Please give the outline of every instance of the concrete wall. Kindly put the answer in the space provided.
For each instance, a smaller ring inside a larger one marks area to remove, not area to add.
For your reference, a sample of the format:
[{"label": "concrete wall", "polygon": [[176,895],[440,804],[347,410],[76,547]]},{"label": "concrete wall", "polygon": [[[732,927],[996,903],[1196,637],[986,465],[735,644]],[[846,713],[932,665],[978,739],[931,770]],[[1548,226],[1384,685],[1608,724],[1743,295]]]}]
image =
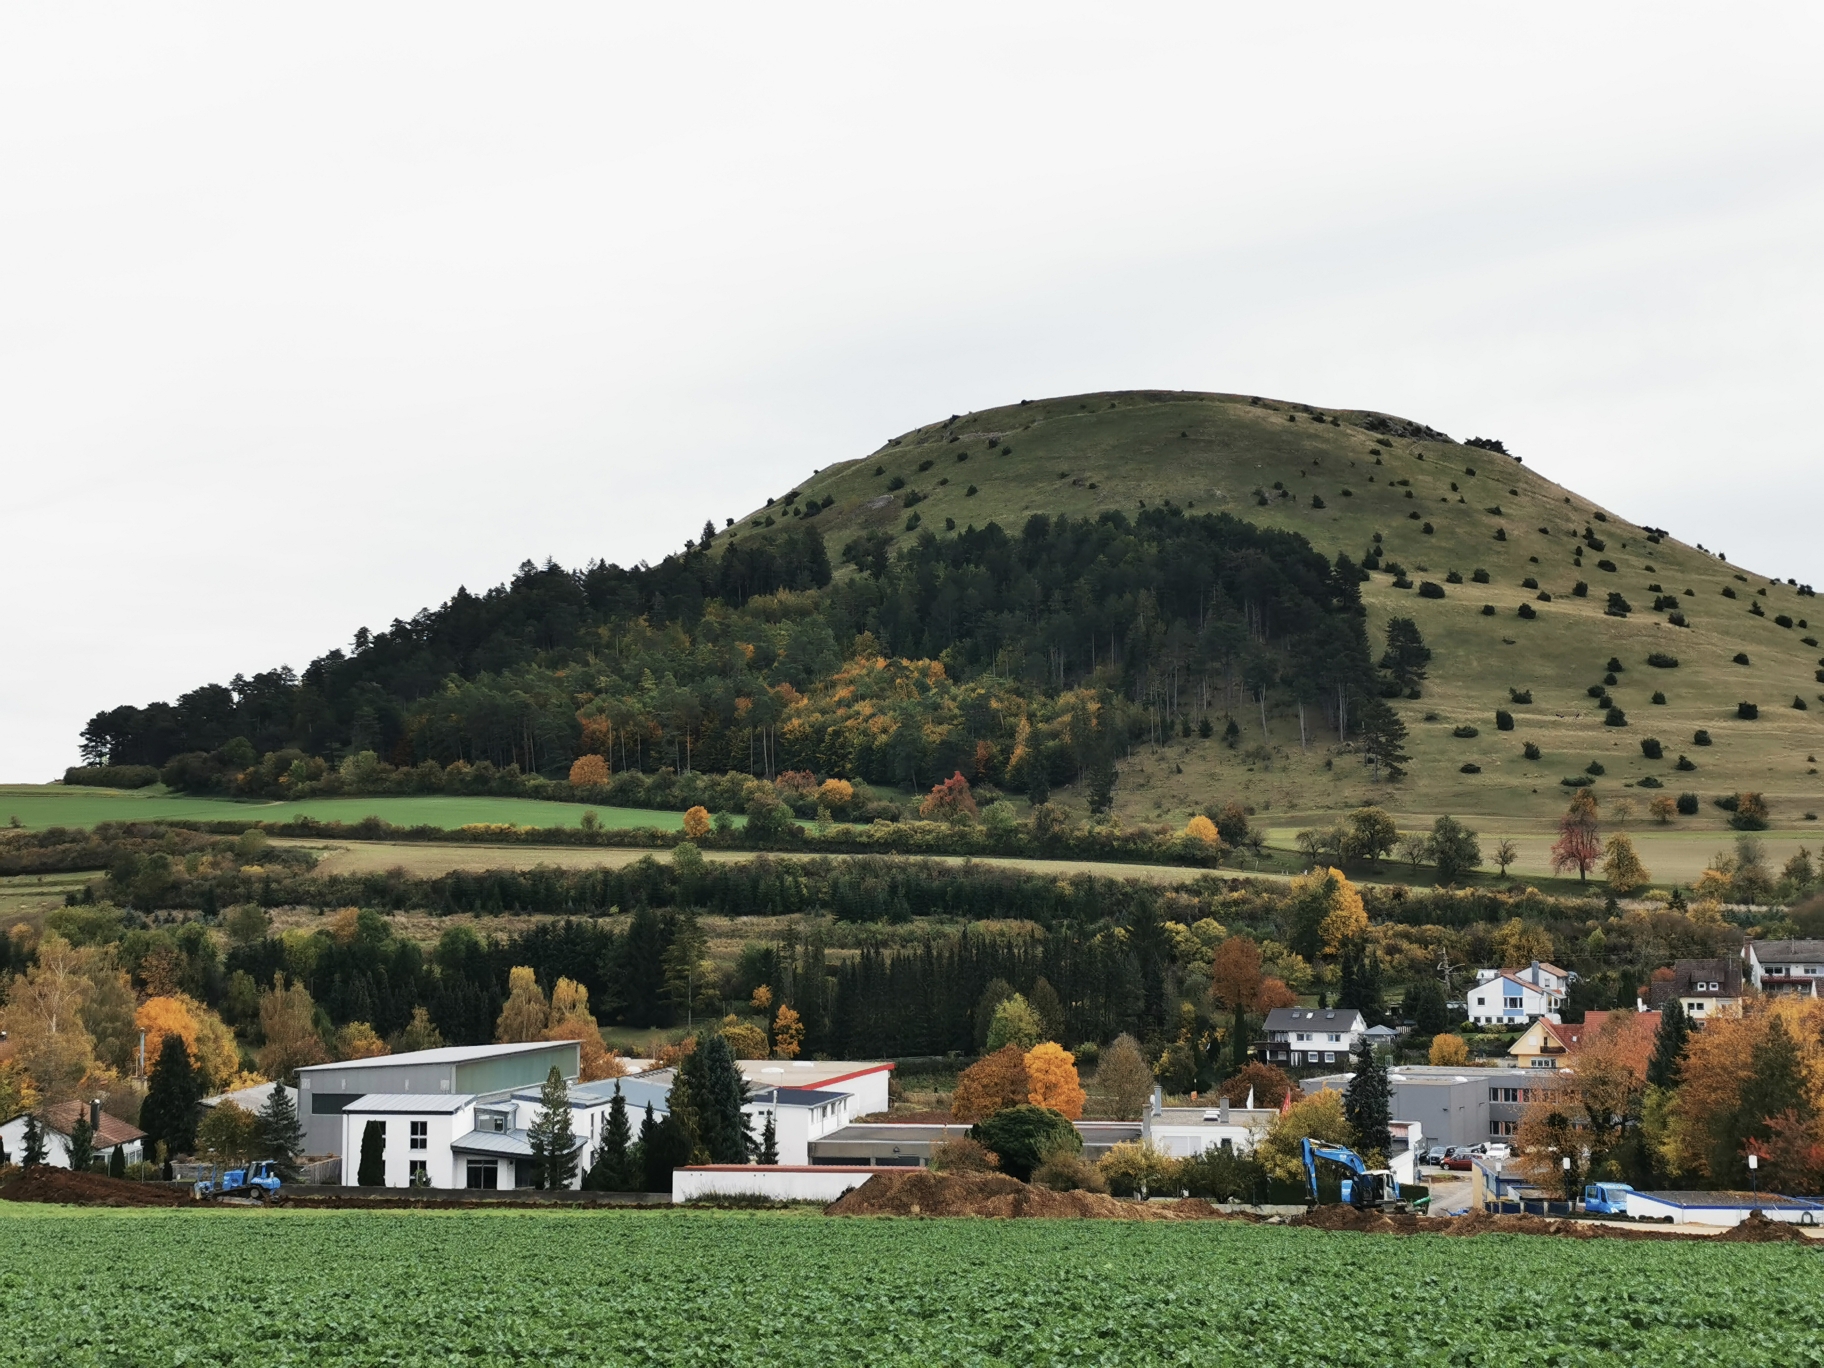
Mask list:
[{"label": "concrete wall", "polygon": [[[340,1119],[343,1124],[344,1181],[352,1186],[358,1177],[360,1146],[367,1122],[375,1120],[385,1122],[385,1187],[409,1187],[412,1160],[424,1160],[430,1186],[444,1188],[464,1185],[452,1157],[452,1141],[473,1129],[473,1106],[448,1114],[347,1112]],[[426,1123],[426,1146],[422,1149],[411,1149],[411,1122]]]},{"label": "concrete wall", "polygon": [[843,1167],[706,1166],[673,1170],[672,1200],[675,1204],[710,1196],[761,1196],[776,1200],[830,1202],[867,1181],[873,1170]]},{"label": "concrete wall", "polygon": [[1655,1194],[1634,1192],[1626,1195],[1627,1214],[1630,1218],[1663,1221],[1669,1217],[1674,1225],[1696,1225],[1714,1227],[1732,1227],[1744,1221],[1756,1210],[1769,1219],[1802,1224],[1808,1214],[1812,1223],[1824,1225],[1824,1210],[1807,1212],[1798,1208],[1740,1206],[1736,1207],[1682,1207],[1656,1198]]}]

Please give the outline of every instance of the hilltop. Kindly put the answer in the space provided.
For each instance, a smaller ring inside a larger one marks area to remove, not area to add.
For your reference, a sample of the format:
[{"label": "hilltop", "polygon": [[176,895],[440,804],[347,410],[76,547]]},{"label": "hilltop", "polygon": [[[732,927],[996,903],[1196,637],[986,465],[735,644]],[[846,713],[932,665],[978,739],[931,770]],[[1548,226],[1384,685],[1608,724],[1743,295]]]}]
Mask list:
[{"label": "hilltop", "polygon": [[[1300,747],[1297,717],[1283,704],[1266,721],[1236,713],[1243,735],[1235,749],[1189,740],[1124,762],[1120,810],[1132,817],[1177,816],[1220,794],[1243,793],[1274,811],[1338,808],[1371,796],[1408,810],[1526,814],[1558,809],[1566,793],[1560,781],[1602,764],[1601,793],[1655,778],[1670,792],[1765,791],[1782,826],[1824,806],[1816,756],[1824,747],[1824,614],[1809,588],[1756,573],[1574,493],[1500,450],[1464,444],[1409,418],[1237,395],[1128,391],[1025,402],[934,422],[890,440],[868,456],[815,471],[783,497],[737,521],[742,539],[765,539],[804,525],[809,504],[833,562],[858,541],[903,545],[994,522],[1015,533],[1035,514],[1081,518],[1167,506],[1223,514],[1303,536],[1324,555],[1380,565],[1361,587],[1377,660],[1390,618],[1412,618],[1433,653],[1418,697],[1394,703],[1410,728],[1411,776],[1394,796],[1321,743]],[[1606,679],[1611,658],[1624,666],[1606,692],[1628,724],[1613,728],[1589,691]],[[1640,742],[1659,740],[1664,758],[1649,761]],[[1497,709],[1513,715],[1514,731],[1497,730]],[[1741,702],[1757,705],[1755,721],[1737,716]],[[1538,761],[1523,758],[1524,743],[1539,746]]]}]

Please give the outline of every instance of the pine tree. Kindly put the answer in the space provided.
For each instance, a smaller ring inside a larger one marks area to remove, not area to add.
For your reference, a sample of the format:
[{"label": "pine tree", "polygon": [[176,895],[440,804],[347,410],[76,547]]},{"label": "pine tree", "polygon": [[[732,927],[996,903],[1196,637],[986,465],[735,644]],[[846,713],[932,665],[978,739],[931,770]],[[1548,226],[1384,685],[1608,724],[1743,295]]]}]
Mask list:
[{"label": "pine tree", "polygon": [[358,1185],[364,1187],[385,1187],[385,1122],[376,1119],[366,1122],[361,1142],[357,1180]]},{"label": "pine tree", "polygon": [[777,1166],[779,1162],[776,1134],[775,1114],[770,1109],[766,1116],[758,1159],[759,1164],[767,1166]]},{"label": "pine tree", "polygon": [[86,1172],[90,1167],[94,1152],[94,1129],[91,1124],[86,1110],[80,1108],[76,1119],[71,1128],[68,1140],[69,1167],[75,1172]]},{"label": "pine tree", "polygon": [[694,1115],[698,1140],[709,1162],[727,1164],[747,1163],[752,1142],[743,1108],[748,1100],[747,1088],[727,1040],[719,1034],[711,1036],[683,1061],[674,1090],[683,1089]]},{"label": "pine tree", "polygon": [[1384,769],[1389,780],[1397,780],[1405,776],[1404,763],[1411,758],[1404,750],[1408,735],[1406,725],[1395,710],[1378,698],[1369,698],[1362,706],[1358,727],[1363,752],[1378,773]]},{"label": "pine tree", "polygon": [[645,1107],[642,1121],[637,1140],[629,1147],[627,1172],[629,1189],[639,1191],[655,1191],[648,1183],[649,1172],[647,1167],[657,1141],[658,1125],[652,1104],[648,1102]]},{"label": "pine tree", "polygon": [[1668,998],[1661,1010],[1661,1019],[1656,1034],[1654,1048],[1647,1067],[1647,1084],[1664,1089],[1676,1087],[1680,1081],[1681,1057],[1690,1034],[1690,1024],[1678,998],[1674,996]]},{"label": "pine tree", "polygon": [[47,1153],[44,1133],[36,1113],[27,1115],[24,1128],[24,1145],[21,1161],[22,1166],[26,1168],[43,1165],[47,1158]]},{"label": "pine tree", "polygon": [[111,1152],[108,1163],[108,1175],[113,1178],[124,1179],[126,1166],[124,1155],[124,1146],[116,1145]]},{"label": "pine tree", "polygon": [[1390,1126],[1391,1114],[1390,1086],[1386,1069],[1376,1057],[1371,1043],[1364,1038],[1357,1046],[1353,1060],[1355,1071],[1344,1095],[1344,1116],[1356,1133],[1357,1148],[1365,1154],[1389,1155],[1392,1143]]},{"label": "pine tree", "polygon": [[527,1132],[527,1141],[532,1151],[534,1188],[557,1190],[568,1187],[576,1172],[575,1146],[568,1086],[557,1067],[553,1065],[541,1090],[540,1108]]},{"label": "pine tree", "polygon": [[624,1096],[617,1080],[600,1146],[591,1170],[589,1186],[601,1191],[623,1191],[633,1188],[630,1154],[631,1130]]},{"label": "pine tree", "polygon": [[276,1162],[278,1172],[284,1181],[295,1182],[299,1176],[295,1161],[302,1155],[305,1144],[305,1133],[295,1107],[284,1085],[275,1081],[265,1103],[258,1114],[258,1118],[265,1154]]},{"label": "pine tree", "polygon": [[141,1108],[140,1127],[152,1142],[163,1141],[170,1155],[189,1153],[195,1149],[196,1113],[203,1091],[184,1041],[175,1030],[166,1035],[150,1075],[148,1091]]},{"label": "pine tree", "polygon": [[[1781,1019],[1775,1017],[1769,1024],[1767,1033],[1752,1052],[1750,1073],[1743,1083],[1735,1120],[1740,1139],[1732,1148],[1731,1165],[1737,1182],[1747,1178],[1742,1142],[1753,1139],[1764,1143],[1771,1135],[1770,1121],[1789,1113],[1808,1115],[1810,1107],[1804,1063],[1799,1048]],[[1721,1170],[1713,1160],[1713,1172]]]}]

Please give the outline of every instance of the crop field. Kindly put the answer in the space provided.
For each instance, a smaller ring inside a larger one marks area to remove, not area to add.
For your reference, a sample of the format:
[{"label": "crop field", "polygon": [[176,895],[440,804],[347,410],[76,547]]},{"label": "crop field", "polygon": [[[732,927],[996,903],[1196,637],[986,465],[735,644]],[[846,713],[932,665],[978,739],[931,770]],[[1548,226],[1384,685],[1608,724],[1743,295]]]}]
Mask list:
[{"label": "crop field", "polygon": [[371,815],[400,826],[430,825],[451,828],[480,822],[545,827],[579,825],[584,811],[594,811],[603,826],[682,829],[682,813],[506,798],[427,795],[306,799],[282,802],[244,801],[172,794],[162,789],[128,791],[47,785],[0,785],[0,824],[16,816],[25,827],[39,829],[52,826],[87,827],[103,821],[212,820],[288,820],[298,815],[353,824]]},{"label": "crop field", "polygon": [[1824,1255],[1785,1245],[1622,1244],[1508,1236],[1404,1239],[1218,1223],[838,1219],[783,1213],[492,1212],[382,1213],[13,1210],[0,1214],[0,1239],[31,1258],[9,1260],[0,1274],[0,1335],[10,1364],[354,1365],[501,1362],[550,1364],[1452,1364],[1793,1364],[1821,1362],[1813,1316],[1766,1314],[1770,1293],[1783,1307],[1815,1307],[1824,1295]]}]

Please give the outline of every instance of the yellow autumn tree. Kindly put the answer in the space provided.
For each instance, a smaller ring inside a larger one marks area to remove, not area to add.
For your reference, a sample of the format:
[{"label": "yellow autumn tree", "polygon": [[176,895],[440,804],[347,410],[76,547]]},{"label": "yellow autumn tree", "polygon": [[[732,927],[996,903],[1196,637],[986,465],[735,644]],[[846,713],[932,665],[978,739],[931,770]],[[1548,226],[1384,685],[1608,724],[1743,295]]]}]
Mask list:
[{"label": "yellow autumn tree", "polygon": [[181,994],[149,998],[135,1015],[136,1025],[146,1033],[148,1061],[155,1059],[154,1046],[161,1048],[166,1036],[174,1033],[183,1039],[195,1066],[212,1089],[226,1086],[240,1074],[240,1056],[232,1033],[216,1014],[200,1003]]},{"label": "yellow autumn tree", "polygon": [[1025,1054],[1024,1060],[1030,1084],[1029,1101],[1034,1105],[1055,1109],[1073,1121],[1081,1117],[1087,1094],[1080,1085],[1074,1057],[1055,1042],[1046,1041],[1037,1045]]},{"label": "yellow autumn tree", "polygon": [[297,1068],[328,1061],[328,1055],[316,1026],[314,1001],[301,982],[287,985],[283,974],[275,974],[273,988],[261,994],[258,1007],[260,1026],[265,1042],[257,1056],[262,1071],[274,1079],[288,1079]]},{"label": "yellow autumn tree", "polygon": [[597,1021],[589,1007],[587,987],[567,978],[560,978],[553,989],[549,1012],[549,1022],[543,1037],[550,1040],[573,1040],[579,1044],[579,1082],[589,1082],[623,1076],[626,1070],[618,1056],[606,1047]]},{"label": "yellow autumn tree", "polygon": [[1334,956],[1343,945],[1367,931],[1369,921],[1359,890],[1338,870],[1321,867],[1293,881],[1292,888],[1299,924],[1314,930],[1316,942],[1321,954]]},{"label": "yellow autumn tree", "polygon": [[800,1015],[788,1005],[781,1005],[775,1017],[772,1034],[774,1058],[793,1060],[801,1052],[804,1030]]},{"label": "yellow autumn tree", "polygon": [[1197,839],[1209,844],[1220,844],[1220,838],[1215,824],[1206,816],[1199,814],[1190,819],[1184,830],[1184,836]]},{"label": "yellow autumn tree", "polygon": [[353,1060],[380,1057],[390,1053],[385,1043],[367,1022],[349,1022],[337,1030],[335,1040],[335,1055],[338,1060]]},{"label": "yellow autumn tree", "polygon": [[572,764],[569,775],[569,782],[574,787],[582,787],[603,785],[609,782],[610,775],[606,760],[601,755],[587,754],[577,758]]},{"label": "yellow autumn tree", "polygon": [[1255,1154],[1271,1176],[1286,1181],[1300,1181],[1303,1176],[1302,1142],[1306,1137],[1333,1144],[1352,1145],[1356,1142],[1354,1132],[1343,1113],[1343,1094],[1333,1089],[1324,1089],[1294,1104],[1270,1123],[1267,1133],[1256,1147]]},{"label": "yellow autumn tree", "polygon": [[1618,893],[1626,893],[1645,885],[1650,881],[1650,873],[1639,858],[1629,836],[1617,833],[1606,843],[1603,867],[1609,886]]},{"label": "yellow autumn tree", "polygon": [[535,972],[530,966],[515,966],[510,969],[508,998],[497,1020],[496,1041],[500,1043],[515,1043],[539,1040],[549,1024],[550,1012],[544,993],[537,984]]},{"label": "yellow autumn tree", "polygon": [[78,1086],[92,1064],[94,1041],[80,1016],[91,995],[92,986],[81,970],[80,957],[65,938],[50,934],[39,945],[37,964],[13,979],[7,990],[5,1022],[14,1057],[23,1065],[37,1091],[48,1100],[63,1100]]},{"label": "yellow autumn tree", "polygon": [[683,833],[689,840],[697,840],[708,834],[711,828],[711,817],[706,808],[701,805],[695,805],[688,809],[683,815]]},{"label": "yellow autumn tree", "polygon": [[1461,1067],[1468,1064],[1470,1055],[1467,1044],[1459,1035],[1447,1032],[1434,1035],[1431,1042],[1428,1059],[1429,1065],[1445,1067]]}]

